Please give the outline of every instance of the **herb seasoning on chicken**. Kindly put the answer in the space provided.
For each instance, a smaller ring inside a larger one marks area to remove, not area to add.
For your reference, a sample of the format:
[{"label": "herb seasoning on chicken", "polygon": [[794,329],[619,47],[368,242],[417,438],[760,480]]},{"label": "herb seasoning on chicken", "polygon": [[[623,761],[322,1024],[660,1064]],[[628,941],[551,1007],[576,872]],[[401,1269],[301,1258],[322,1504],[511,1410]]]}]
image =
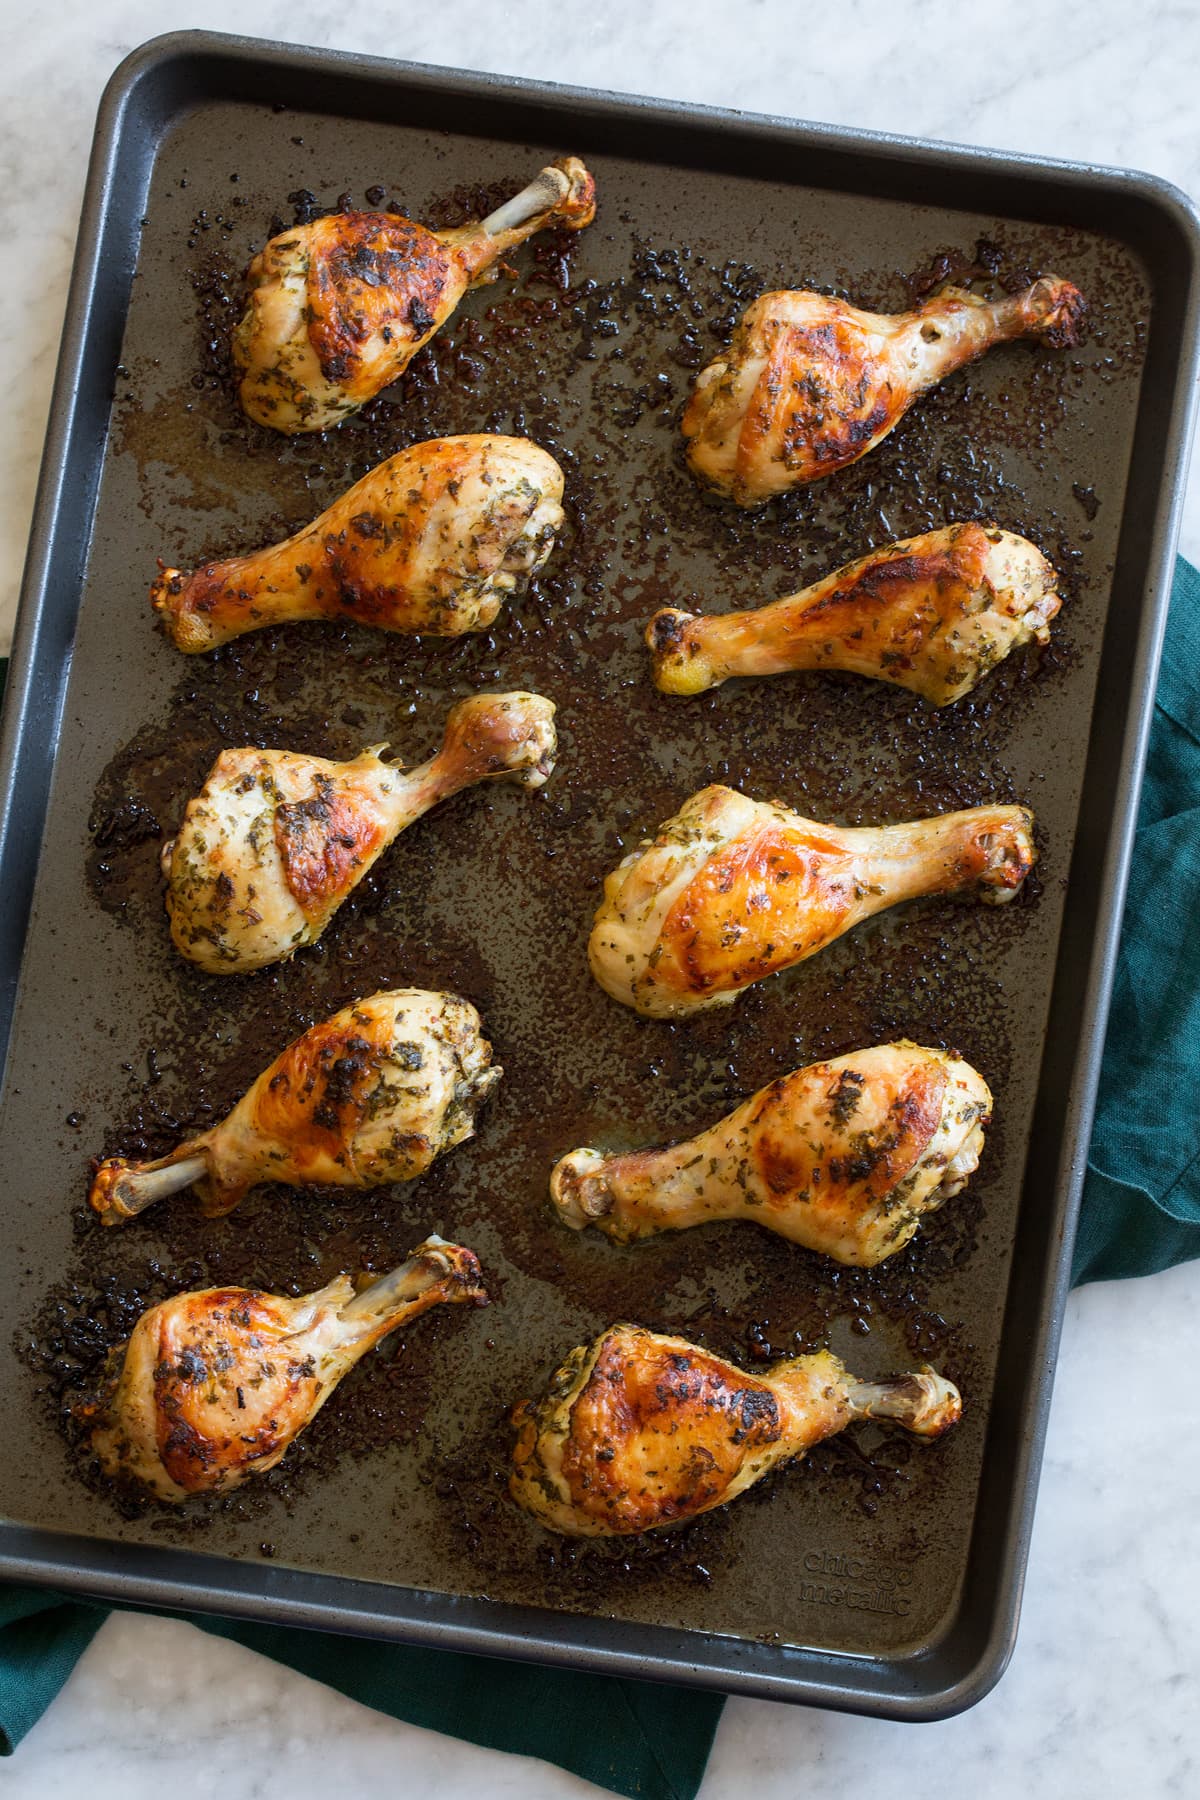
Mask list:
[{"label": "herb seasoning on chicken", "polygon": [[621,1244],[719,1219],[751,1220],[785,1238],[847,1264],[873,1266],[908,1243],[925,1215],[962,1190],[977,1165],[993,1100],[985,1081],[968,1063],[939,1050],[898,1041],[802,1068],[771,1083],[708,1130],[677,1146],[606,1156],[592,1148],[576,1149],[560,1160],[551,1176],[551,1195],[561,1219],[576,1230],[592,1224]]},{"label": "herb seasoning on chicken", "polygon": [[399,1267],[358,1291],[345,1273],[315,1293],[295,1298],[239,1288],[216,1288],[180,1294],[153,1307],[139,1319],[129,1339],[110,1356],[105,1394],[76,1414],[94,1419],[90,1441],[103,1469],[111,1476],[133,1480],[163,1500],[178,1502],[198,1493],[224,1491],[275,1466],[349,1370],[382,1339],[436,1304],[488,1304],[474,1252],[432,1235]]},{"label": "herb seasoning on chicken", "polygon": [[223,751],[200,793],[189,802],[180,830],[161,852],[172,937],[181,954],[211,974],[243,973],[292,956],[298,948],[315,943],[339,907],[395,838],[425,812],[464,787],[489,779],[509,779],[530,790],[543,784],[553,769],[556,746],[553,703],[539,695],[518,692],[470,697],[450,709],[440,750],[412,772],[382,761],[376,745],[346,764],[289,752],[249,748]]},{"label": "herb seasoning on chicken", "polygon": [[755,610],[703,616],[666,608],[656,614],[645,631],[656,685],[665,693],[694,696],[733,676],[758,676],[798,670],[844,670],[913,690],[937,707],[959,700],[1013,650],[1030,640],[1049,642],[1049,624],[1062,606],[1054,571],[1033,543],[995,527],[965,522],[888,545],[841,568],[806,589]]},{"label": "herb seasoning on chicken", "polygon": [[451,637],[488,628],[504,603],[549,557],[562,521],[563,473],[551,455],[526,439],[480,433],[422,441],[379,464],[309,525],[277,546],[203,565],[190,572],[165,567],[151,589],[151,601],[177,648],[187,653],[204,652],[252,630],[288,622],[331,618],[400,633]]},{"label": "herb seasoning on chicken", "polygon": [[440,1154],[473,1135],[476,1109],[501,1078],[474,1007],[455,995],[409,989],[379,993],[351,1004],[298,1038],[269,1066],[221,1123],[179,1145],[170,1155],[142,1164],[114,1157],[99,1164],[88,1199],[106,1226],[131,1218],[161,1198],[190,1185],[198,1187],[206,1217],[230,1213],[253,1187],[264,1182],[368,1188],[411,1179],[423,1173]]},{"label": "herb seasoning on chicken", "polygon": [[967,292],[949,288],[908,314],[869,314],[839,299],[804,290],[765,292],[745,311],[729,348],[700,372],[682,422],[689,464],[697,479],[743,507],[757,507],[792,487],[819,479],[863,457],[891,431],[922,393],[996,344],[1028,336],[1055,347],[1076,345],[1086,305],[1077,288],[1055,276],[1045,276],[1020,293],[989,303]]},{"label": "herb seasoning on chicken", "polygon": [[249,265],[249,305],[233,337],[233,358],[240,373],[239,396],[244,411],[259,423],[289,434],[320,431],[336,425],[400,376],[416,352],[442,327],[468,289],[496,280],[504,254],[551,225],[580,230],[595,214],[594,182],[583,164],[572,156],[543,169],[533,182],[483,221],[438,233],[389,212],[354,212],[327,216],[276,235]]},{"label": "herb seasoning on chicken", "polygon": [[692,796],[652,842],[627,856],[608,877],[589,941],[589,962],[595,978],[612,997],[646,1015],[668,1017],[731,1002],[750,984],[808,958],[867,917],[917,896],[971,891],[980,900],[1001,905],[1017,894],[1036,860],[1030,811],[1020,806],[983,806],[928,819],[874,828],[847,828],[811,822],[781,805],[757,802],[724,786],[710,786]]},{"label": "herb seasoning on chicken", "polygon": [[890,1419],[920,1438],[938,1437],[960,1419],[961,1400],[955,1387],[930,1369],[878,1381],[859,1381],[829,1351],[783,1360],[757,1376],[683,1339],[618,1324],[567,1357],[541,1403],[523,1401],[513,1411],[517,1434],[510,1488],[514,1500],[549,1529],[570,1536],[630,1535],[685,1521],[732,1500],[769,1472],[860,1419]]}]

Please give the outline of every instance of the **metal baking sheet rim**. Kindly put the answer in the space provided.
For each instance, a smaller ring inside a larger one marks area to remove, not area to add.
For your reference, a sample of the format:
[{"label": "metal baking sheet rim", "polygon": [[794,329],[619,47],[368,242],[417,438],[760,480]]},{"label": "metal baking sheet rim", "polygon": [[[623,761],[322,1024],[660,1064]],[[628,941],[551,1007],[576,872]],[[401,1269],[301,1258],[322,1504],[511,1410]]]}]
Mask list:
[{"label": "metal baking sheet rim", "polygon": [[[1153,510],[1139,518],[1141,616],[1126,682],[1119,756],[1110,773],[1111,817],[1094,896],[1078,1036],[1060,1115],[1054,1211],[1041,1225],[1050,1245],[1035,1293],[1018,1297],[1036,1319],[1006,1500],[992,1534],[990,1567],[981,1573],[978,1514],[971,1569],[994,1596],[983,1630],[965,1600],[942,1636],[906,1656],[862,1657],[500,1604],[236,1562],[199,1553],[114,1544],[0,1522],[0,1575],[132,1607],[188,1609],[811,1704],[918,1722],[948,1717],[978,1702],[1001,1677],[1013,1648],[1069,1272],[1197,401],[1200,366],[1200,220],[1187,197],[1163,180],[1141,174],[794,123],[789,120],[435,68],[202,32],[180,32],[150,40],[119,65],[102,97],[90,162],[0,730],[0,873],[8,903],[0,916],[0,1056],[5,1058],[71,653],[78,594],[62,567],[83,568],[86,558],[125,306],[102,334],[92,316],[102,286],[129,287],[144,196],[121,184],[127,139],[154,132],[145,115],[151,83],[200,77],[210,93],[235,69],[271,67],[280,77],[320,75],[525,106],[573,117],[785,144],[792,150],[1017,185],[1027,214],[1058,194],[1133,206],[1170,233],[1182,253],[1174,273],[1168,408],[1156,427],[1147,426],[1146,386],[1161,350],[1153,330],[1135,440],[1155,428],[1160,476]],[[1112,763],[1111,719],[1094,714],[1083,793],[1091,790],[1099,751]],[[1021,1284],[1013,1280],[1001,1337],[1005,1341]],[[1117,564],[1129,561],[1127,506]]]}]

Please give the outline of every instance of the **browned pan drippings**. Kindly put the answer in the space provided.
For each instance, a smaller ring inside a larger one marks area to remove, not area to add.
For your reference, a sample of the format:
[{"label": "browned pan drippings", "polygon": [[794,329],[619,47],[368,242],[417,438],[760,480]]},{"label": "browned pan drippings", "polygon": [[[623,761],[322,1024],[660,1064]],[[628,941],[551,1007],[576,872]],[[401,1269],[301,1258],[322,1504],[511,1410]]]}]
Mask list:
[{"label": "browned pan drippings", "polygon": [[[4,1312],[22,1367],[4,1383],[5,1510],[65,1529],[510,1601],[880,1655],[930,1637],[951,1612],[967,1554],[1141,364],[1147,295],[1131,252],[1101,237],[589,155],[601,201],[595,226],[538,240],[521,253],[519,276],[471,296],[397,384],[334,434],[286,441],[245,420],[230,393],[227,335],[241,308],[240,270],[274,229],[342,202],[398,207],[440,227],[503,199],[546,148],[208,104],[175,124],[154,169],[64,726],[2,1137],[9,1186],[23,1198],[4,1253],[17,1273]],[[610,1001],[589,977],[583,949],[606,871],[708,781],[781,798],[810,818],[873,824],[996,800],[1033,806],[1042,861],[1019,901],[1000,912],[932,901],[881,917],[727,1009],[677,1025],[642,1019]],[[624,1148],[690,1135],[790,1068],[894,1036],[958,1050],[996,1093],[995,1124],[973,1183],[876,1270],[843,1269],[746,1225],[716,1225],[624,1249],[558,1225],[545,1199],[550,1167],[579,1143]],[[867,1378],[929,1359],[964,1391],[963,1425],[932,1448],[862,1425],[683,1531],[629,1544],[563,1545],[516,1511],[506,1493],[509,1407],[543,1386],[566,1352],[620,1318],[679,1334],[747,1365],[826,1344]],[[143,1307],[189,1285],[230,1282],[298,1295],[348,1267],[388,1268],[434,1229],[478,1252],[494,1302],[485,1314],[435,1313],[360,1366],[279,1467],[251,1488],[174,1513],[113,1494],[74,1442],[70,1409]],[[386,456],[423,437],[480,430],[530,435],[564,465],[567,521],[551,563],[487,632],[447,643],[318,624],[268,630],[186,660],[156,631],[146,595],[158,557],[180,566],[278,539]],[[405,761],[427,754],[454,699],[487,687],[544,693],[558,705],[559,765],[538,795],[475,788],[415,824],[357,888],[315,949],[243,980],[205,977],[170,949],[157,858],[221,746],[259,743],[340,758],[385,739]],[[868,459],[749,518],[713,505],[687,476],[676,422],[691,381],[762,287],[803,281],[891,311],[949,274],[996,294],[1047,268],[1069,275],[1091,302],[1089,338],[1079,351],[1006,347],[930,394]],[[505,1075],[469,1142],[411,1185],[370,1194],[262,1190],[228,1218],[206,1223],[186,1195],[117,1232],[101,1233],[82,1209],[92,1155],[156,1155],[223,1113],[288,1039],[355,996],[399,985],[451,989],[476,1004]],[[1030,537],[1062,574],[1066,599],[1048,650],[1022,649],[959,704],[935,712],[905,692],[842,676],[788,675],[677,701],[654,691],[641,632],[657,608],[744,608],[795,590],[876,544],[977,517]],[[825,1571],[854,1562],[869,1604],[831,1602]]]}]

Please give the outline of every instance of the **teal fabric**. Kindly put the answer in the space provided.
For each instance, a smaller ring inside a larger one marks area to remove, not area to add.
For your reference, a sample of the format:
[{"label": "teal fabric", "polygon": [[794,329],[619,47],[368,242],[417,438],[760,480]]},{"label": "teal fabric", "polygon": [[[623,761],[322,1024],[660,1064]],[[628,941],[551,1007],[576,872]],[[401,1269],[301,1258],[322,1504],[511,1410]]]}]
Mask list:
[{"label": "teal fabric", "polygon": [[104,1620],[104,1609],[77,1604],[52,1593],[0,1586],[0,1754],[9,1755],[54,1698]]},{"label": "teal fabric", "polygon": [[[1200,1254],[1200,1109],[1195,1102],[1195,1075],[1200,1057],[1200,573],[1180,561],[1173,593],[1073,1271],[1074,1282],[1147,1274]],[[720,1696],[291,1630],[200,1617],[193,1621],[207,1631],[236,1640],[388,1714],[486,1746],[540,1756],[617,1793],[652,1800],[691,1800],[699,1787],[723,1703]],[[0,1588],[0,1750],[8,1754],[52,1700],[106,1615],[104,1609],[51,1594]]]},{"label": "teal fabric", "polygon": [[1074,1283],[1149,1274],[1200,1255],[1200,1112],[1196,1091],[1200,1049],[1200,572],[1181,559],[1177,566],[1149,748],[1073,1268]]}]

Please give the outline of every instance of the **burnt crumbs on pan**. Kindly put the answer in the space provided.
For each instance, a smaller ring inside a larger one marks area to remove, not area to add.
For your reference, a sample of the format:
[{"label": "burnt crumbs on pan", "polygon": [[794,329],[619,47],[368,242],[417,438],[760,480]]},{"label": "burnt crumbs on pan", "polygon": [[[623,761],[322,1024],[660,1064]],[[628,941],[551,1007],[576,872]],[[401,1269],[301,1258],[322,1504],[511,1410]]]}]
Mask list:
[{"label": "burnt crumbs on pan", "polygon": [[[586,234],[553,233],[522,250],[516,278],[471,296],[395,385],[332,434],[285,442],[241,417],[226,360],[247,261],[270,231],[350,202],[452,225],[504,198],[533,155],[521,147],[407,137],[400,157],[383,129],[258,115],[205,145],[197,122],[182,126],[157,166],[125,349],[88,598],[141,658],[125,731],[87,766],[89,918],[136,1002],[106,1041],[115,1069],[71,1095],[55,1117],[58,1206],[77,1200],[73,1264],[60,1281],[40,1271],[28,1290],[30,1387],[64,1427],[52,1453],[73,1469],[71,1406],[146,1305],[209,1281],[305,1293],[344,1267],[385,1270],[434,1229],[477,1250],[496,1305],[468,1323],[436,1312],[348,1377],[342,1394],[258,1488],[191,1505],[177,1518],[61,1476],[61,1522],[114,1535],[572,1609],[883,1652],[926,1635],[950,1605],[970,1529],[1011,1235],[1079,779],[1079,749],[1064,725],[1087,716],[1118,494],[1093,434],[1122,424],[1139,376],[1146,298],[1130,255],[1099,237],[865,206],[841,230],[836,198],[758,196],[754,218],[738,214],[736,181],[592,159],[602,210]],[[641,1020],[609,1001],[588,976],[583,947],[605,872],[707,781],[854,826],[996,801],[1034,807],[1042,859],[1022,898],[1001,914],[929,904],[875,921],[721,1013],[680,1024]],[[996,1092],[995,1124],[973,1183],[876,1270],[842,1269],[746,1226],[720,1224],[624,1250],[555,1222],[546,1190],[554,1161],[578,1143],[625,1148],[688,1135],[800,1063],[904,1035],[967,1056]],[[540,1391],[565,1350],[626,1316],[749,1366],[827,1345],[865,1375],[931,1361],[965,1393],[964,1424],[932,1455],[868,1424],[678,1534],[613,1546],[557,1543],[514,1510],[506,1496],[511,1401]],[[326,623],[268,630],[184,664],[156,634],[145,595],[158,557],[181,566],[284,536],[384,458],[420,439],[468,430],[529,435],[564,467],[566,522],[551,561],[485,634],[455,641],[404,640]],[[408,762],[425,754],[454,700],[489,687],[545,693],[558,706],[560,765],[537,796],[475,789],[408,830],[348,899],[316,949],[221,990],[171,951],[157,858],[220,747],[257,743],[342,759],[383,740]],[[362,1195],[262,1190],[228,1219],[205,1224],[186,1195],[104,1238],[81,1212],[90,1153],[153,1156],[219,1117],[290,1038],[355,996],[398,985],[450,989],[477,1005],[506,1076],[471,1143],[407,1188]],[[1004,350],[928,395],[869,458],[748,518],[709,503],[687,475],[677,420],[692,381],[763,287],[802,282],[894,311],[949,279],[992,297],[1050,269],[1069,275],[1090,299],[1089,339],[1079,351]],[[856,678],[808,673],[727,686],[682,705],[654,691],[640,634],[658,607],[722,611],[792,592],[869,548],[958,519],[988,519],[1033,541],[1062,575],[1064,603],[1048,649],[1021,648],[971,695],[943,712]],[[815,1585],[847,1558],[868,1558],[877,1605],[819,1611]],[[455,185],[485,150],[493,186]]]}]

